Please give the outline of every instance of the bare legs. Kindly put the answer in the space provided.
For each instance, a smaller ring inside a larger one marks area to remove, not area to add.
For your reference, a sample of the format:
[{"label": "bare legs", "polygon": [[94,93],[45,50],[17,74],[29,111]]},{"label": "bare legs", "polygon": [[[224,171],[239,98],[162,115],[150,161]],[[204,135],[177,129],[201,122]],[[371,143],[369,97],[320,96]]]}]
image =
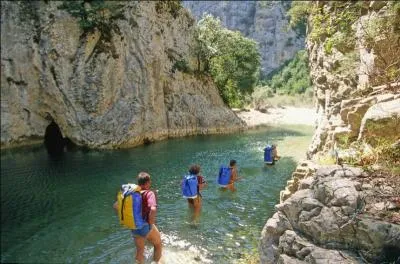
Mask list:
[{"label": "bare legs", "polygon": [[200,216],[202,204],[202,198],[199,196],[196,197],[196,198],[189,200],[188,199],[188,203],[189,209],[193,211],[192,220],[195,222],[197,222]]},{"label": "bare legs", "polygon": [[154,247],[153,261],[154,260],[157,264],[160,259],[162,255],[162,248],[161,237],[159,231],[155,225],[153,223],[151,230],[147,236],[146,238],[142,237],[139,236],[135,237],[136,253],[136,263],[140,264],[144,263],[144,258],[145,240],[147,239]]}]

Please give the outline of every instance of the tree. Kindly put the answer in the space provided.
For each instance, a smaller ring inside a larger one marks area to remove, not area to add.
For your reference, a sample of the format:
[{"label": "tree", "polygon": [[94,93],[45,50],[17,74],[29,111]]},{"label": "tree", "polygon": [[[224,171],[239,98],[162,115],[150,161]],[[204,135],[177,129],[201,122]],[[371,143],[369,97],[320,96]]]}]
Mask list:
[{"label": "tree", "polygon": [[198,23],[195,29],[195,37],[197,42],[197,46],[195,48],[195,52],[197,57],[198,65],[198,71],[201,71],[201,62],[204,62],[205,65],[203,67],[206,72],[209,68],[209,63],[211,59],[217,55],[218,51],[218,42],[221,38],[217,35],[224,30],[219,19],[215,19],[212,15],[206,14]]},{"label": "tree", "polygon": [[198,71],[200,71],[201,61],[204,61],[204,71],[210,73],[214,80],[225,103],[232,107],[242,105],[245,94],[251,94],[258,79],[260,64],[260,56],[256,42],[245,37],[239,32],[230,30],[223,28],[219,19],[215,18],[211,15],[205,15],[198,23],[196,30],[196,37],[198,44],[196,49],[196,53],[198,60]]},{"label": "tree", "polygon": [[272,74],[270,80],[264,80],[264,83],[269,87],[276,93],[285,94],[299,94],[304,93],[311,88],[311,83],[309,70],[308,63],[308,56],[306,50],[299,50],[293,59],[289,61],[283,66]]}]

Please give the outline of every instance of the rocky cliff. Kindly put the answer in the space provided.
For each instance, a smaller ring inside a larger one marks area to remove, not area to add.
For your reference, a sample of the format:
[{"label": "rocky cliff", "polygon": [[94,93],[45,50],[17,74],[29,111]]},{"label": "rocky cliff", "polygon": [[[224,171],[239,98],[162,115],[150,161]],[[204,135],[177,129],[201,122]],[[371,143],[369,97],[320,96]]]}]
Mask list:
[{"label": "rocky cliff", "polygon": [[[354,9],[353,13],[340,12],[340,18],[353,19],[354,14],[358,15],[351,24],[352,33],[343,39],[343,32],[338,31],[332,35],[320,28],[326,18],[334,26],[334,16],[339,7],[332,1],[319,1],[312,4],[321,11],[317,17],[310,16],[307,43],[310,61],[310,67],[319,118],[314,136],[308,152],[309,160],[299,164],[280,196],[280,203],[276,205],[276,211],[263,228],[259,247],[261,263],[398,263],[400,259],[400,178],[393,169],[400,166],[400,83],[400,40],[398,15],[399,9],[394,9],[394,2],[374,1],[356,3],[356,7],[344,2],[335,2],[348,10]],[[379,28],[384,20],[391,22],[386,24],[388,32],[383,25],[375,36],[367,30]],[[331,162],[338,165],[320,165],[328,160],[323,157],[332,157]],[[315,29],[320,34],[316,40],[309,35],[316,34]],[[389,168],[384,170],[384,163],[388,164],[386,158],[390,159]],[[363,165],[356,168],[349,165]],[[388,18],[398,18],[393,20],[386,20]]]},{"label": "rocky cliff", "polygon": [[[51,124],[58,126],[62,136],[77,144],[94,148],[110,148],[131,146],[169,137],[206,133],[222,133],[243,128],[244,124],[233,112],[224,105],[213,82],[209,77],[196,75],[184,70],[191,66],[195,59],[191,54],[192,35],[194,20],[184,8],[172,8],[167,4],[159,2],[112,2],[120,13],[107,28],[100,21],[109,21],[113,14],[105,8],[94,13],[101,26],[86,31],[84,26],[96,20],[87,16],[85,20],[72,16],[67,10],[72,2],[66,1],[67,8],[60,8],[61,2],[47,1],[13,2],[1,1],[1,146],[5,147],[43,140],[47,127]],[[90,4],[85,3],[84,10],[90,10]]]},{"label": "rocky cliff", "polygon": [[192,14],[199,20],[205,12],[220,18],[223,25],[232,30],[238,30],[247,37],[254,39],[258,42],[262,59],[261,64],[263,76],[282,66],[285,61],[293,58],[297,51],[304,48],[304,37],[291,30],[287,30],[288,20],[286,16],[286,8],[289,6],[282,1],[187,1],[183,1],[183,5],[191,10]]},{"label": "rocky cliff", "polygon": [[[276,212],[267,222],[263,229],[260,244],[260,255],[261,263],[377,263],[396,263],[400,258],[400,225],[378,217],[376,212],[389,214],[390,210],[399,212],[400,202],[393,202],[388,198],[393,197],[395,183],[381,175],[370,175],[361,169],[344,166],[315,166],[306,162],[300,165],[289,187],[294,191],[290,195],[282,197],[281,203],[276,206]],[[385,187],[381,184],[386,181]]]},{"label": "rocky cliff", "polygon": [[[308,38],[307,43],[307,48],[309,52],[310,71],[314,87],[314,95],[316,99],[316,106],[319,117],[316,128],[316,132],[308,152],[308,157],[316,159],[332,150],[336,151],[341,147],[355,141],[371,143],[376,136],[383,136],[393,142],[400,139],[400,33],[392,30],[394,26],[382,35],[376,35],[374,39],[367,42],[367,38],[371,38],[368,28],[379,22],[379,18],[396,14],[388,14],[389,4],[384,2],[371,1],[371,3],[365,2],[363,9],[364,15],[358,18],[352,26],[355,38],[346,41],[348,42],[355,41],[354,46],[346,48],[346,43],[339,43],[329,50],[328,40],[316,42]],[[389,80],[389,76],[378,75],[379,72],[388,72],[393,66],[393,75]],[[328,12],[332,7],[327,3],[324,7]],[[339,38],[341,32],[337,32],[333,37]]]}]

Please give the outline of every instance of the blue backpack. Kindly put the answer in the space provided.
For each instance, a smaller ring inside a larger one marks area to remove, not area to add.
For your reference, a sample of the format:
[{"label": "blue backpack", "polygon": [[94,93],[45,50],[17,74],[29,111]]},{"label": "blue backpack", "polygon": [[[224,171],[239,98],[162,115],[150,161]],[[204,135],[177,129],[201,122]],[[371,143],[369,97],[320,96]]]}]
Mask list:
[{"label": "blue backpack", "polygon": [[218,184],[222,187],[227,187],[225,186],[229,184],[231,178],[232,170],[230,167],[222,166],[221,165],[219,172],[219,174],[217,180],[217,184]]},{"label": "blue backpack", "polygon": [[264,162],[267,164],[272,164],[274,163],[274,159],[272,151],[272,147],[271,145],[267,145],[265,149],[264,150]]},{"label": "blue backpack", "polygon": [[182,190],[182,194],[183,198],[196,198],[198,194],[198,183],[197,176],[192,174],[190,175],[185,175],[183,179],[181,188]]}]

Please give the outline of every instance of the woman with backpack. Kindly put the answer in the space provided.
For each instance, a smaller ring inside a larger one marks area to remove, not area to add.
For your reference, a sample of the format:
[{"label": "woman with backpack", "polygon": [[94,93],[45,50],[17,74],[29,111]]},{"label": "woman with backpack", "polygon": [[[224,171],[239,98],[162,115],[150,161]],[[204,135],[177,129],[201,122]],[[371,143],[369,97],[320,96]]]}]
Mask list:
[{"label": "woman with backpack", "polygon": [[241,179],[242,178],[238,176],[237,165],[237,164],[236,160],[230,160],[229,167],[227,166],[221,166],[217,180],[217,184],[221,187],[222,190],[231,190],[232,192],[236,191],[236,189],[234,185],[235,182]]},{"label": "woman with backpack", "polygon": [[200,166],[196,164],[189,166],[189,175],[185,176],[182,182],[182,188],[183,196],[187,199],[189,208],[193,211],[193,220],[197,220],[200,215],[201,208],[202,204],[202,197],[200,191],[205,188],[207,184],[203,176],[200,175]]}]

